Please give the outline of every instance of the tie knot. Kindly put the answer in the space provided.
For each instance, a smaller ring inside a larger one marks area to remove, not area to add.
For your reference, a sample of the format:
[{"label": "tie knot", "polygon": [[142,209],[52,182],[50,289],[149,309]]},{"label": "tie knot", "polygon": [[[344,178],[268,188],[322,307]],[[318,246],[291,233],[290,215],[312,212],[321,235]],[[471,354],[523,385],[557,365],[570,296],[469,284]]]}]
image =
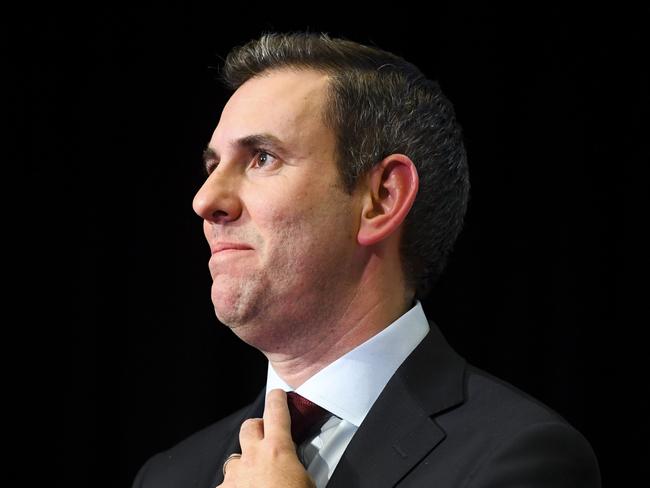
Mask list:
[{"label": "tie knot", "polygon": [[300,444],[306,440],[310,433],[321,426],[329,412],[323,408],[298,394],[294,392],[287,392],[287,401],[291,419],[291,431],[293,440],[296,444]]}]

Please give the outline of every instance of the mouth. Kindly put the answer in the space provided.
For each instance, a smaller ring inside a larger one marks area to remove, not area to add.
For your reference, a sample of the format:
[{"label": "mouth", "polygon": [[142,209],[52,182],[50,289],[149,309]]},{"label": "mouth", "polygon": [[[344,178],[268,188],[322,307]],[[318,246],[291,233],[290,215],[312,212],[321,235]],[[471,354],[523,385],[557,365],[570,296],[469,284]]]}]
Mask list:
[{"label": "mouth", "polygon": [[221,242],[214,244],[211,248],[212,255],[234,251],[252,250],[252,248],[246,244],[240,243]]}]

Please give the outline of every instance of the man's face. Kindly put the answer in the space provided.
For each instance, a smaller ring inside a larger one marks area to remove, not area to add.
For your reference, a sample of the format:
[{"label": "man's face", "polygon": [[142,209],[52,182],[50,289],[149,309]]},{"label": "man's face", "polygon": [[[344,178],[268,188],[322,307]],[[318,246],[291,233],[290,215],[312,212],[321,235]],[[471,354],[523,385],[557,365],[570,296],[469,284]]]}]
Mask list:
[{"label": "man's face", "polygon": [[212,299],[218,319],[228,325],[244,340],[262,347],[282,341],[290,334],[292,341],[299,340],[300,329],[317,320],[326,321],[354,285],[359,276],[362,259],[356,237],[359,223],[360,198],[343,190],[335,159],[335,135],[323,124],[322,117],[328,80],[326,75],[312,71],[295,71],[284,70],[270,72],[249,80],[236,91],[226,105],[206,151],[209,176],[194,199],[194,209],[204,220],[204,233],[212,251],[209,267],[213,279]]}]

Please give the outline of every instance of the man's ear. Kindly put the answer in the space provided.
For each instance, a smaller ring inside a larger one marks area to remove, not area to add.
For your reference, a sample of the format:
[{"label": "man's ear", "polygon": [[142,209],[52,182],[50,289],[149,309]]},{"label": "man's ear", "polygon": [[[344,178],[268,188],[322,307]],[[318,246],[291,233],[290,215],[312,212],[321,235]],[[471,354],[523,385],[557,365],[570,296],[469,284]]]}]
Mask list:
[{"label": "man's ear", "polygon": [[363,196],[361,218],[357,239],[360,245],[369,246],[381,241],[393,234],[403,222],[412,206],[418,190],[419,180],[417,170],[411,159],[402,154],[393,154],[386,157],[371,170],[366,177],[365,195]]}]

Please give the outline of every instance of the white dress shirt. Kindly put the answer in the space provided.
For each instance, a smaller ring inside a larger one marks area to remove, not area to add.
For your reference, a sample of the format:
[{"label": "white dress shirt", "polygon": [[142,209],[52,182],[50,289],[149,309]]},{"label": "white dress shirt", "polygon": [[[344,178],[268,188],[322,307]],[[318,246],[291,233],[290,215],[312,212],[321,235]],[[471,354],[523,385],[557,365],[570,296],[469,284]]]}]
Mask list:
[{"label": "white dress shirt", "polygon": [[[389,380],[401,364],[429,332],[429,325],[420,302],[418,300],[412,308],[383,330],[321,370],[296,389],[297,393],[332,413],[317,435],[298,446],[298,455],[319,488],[325,488],[344,451],[363,420]],[[288,392],[294,390],[278,376],[269,361],[267,377],[266,393],[278,387]]]}]

